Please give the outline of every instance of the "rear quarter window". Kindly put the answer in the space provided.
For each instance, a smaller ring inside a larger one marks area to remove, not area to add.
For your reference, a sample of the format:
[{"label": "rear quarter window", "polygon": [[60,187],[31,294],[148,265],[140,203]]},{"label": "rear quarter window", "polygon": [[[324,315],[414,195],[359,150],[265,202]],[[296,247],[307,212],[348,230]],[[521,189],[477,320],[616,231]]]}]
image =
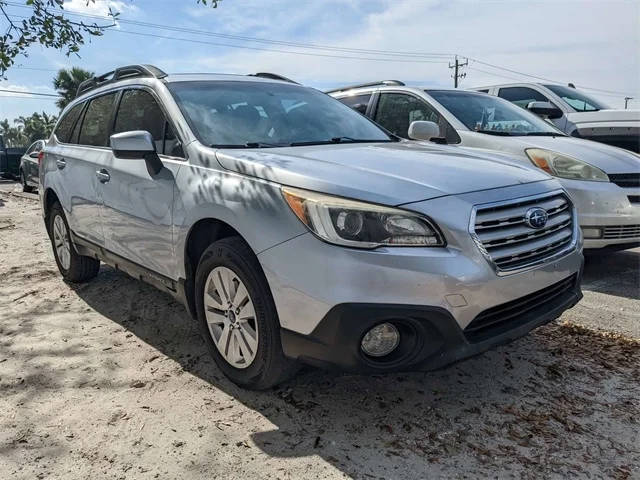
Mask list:
[{"label": "rear quarter window", "polygon": [[70,143],[73,128],[77,121],[81,113],[83,104],[78,104],[71,108],[61,119],[58,124],[54,133],[58,141],[64,143]]}]

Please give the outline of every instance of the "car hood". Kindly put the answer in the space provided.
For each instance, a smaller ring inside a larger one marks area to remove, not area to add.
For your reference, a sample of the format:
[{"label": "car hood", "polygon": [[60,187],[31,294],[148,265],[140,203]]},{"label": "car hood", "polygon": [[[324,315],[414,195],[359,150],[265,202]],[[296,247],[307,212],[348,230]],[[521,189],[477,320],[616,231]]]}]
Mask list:
[{"label": "car hood", "polygon": [[568,113],[567,116],[570,121],[577,124],[583,123],[600,122],[636,122],[640,124],[640,110],[624,110],[605,109],[591,112],[576,112]]},{"label": "car hood", "polygon": [[225,169],[286,185],[390,205],[397,205],[449,195],[496,188],[550,179],[545,173],[532,170],[504,160],[495,160],[491,154],[469,152],[454,146],[430,146],[413,142],[343,144],[279,148],[234,150],[222,149],[216,151],[217,159]]}]

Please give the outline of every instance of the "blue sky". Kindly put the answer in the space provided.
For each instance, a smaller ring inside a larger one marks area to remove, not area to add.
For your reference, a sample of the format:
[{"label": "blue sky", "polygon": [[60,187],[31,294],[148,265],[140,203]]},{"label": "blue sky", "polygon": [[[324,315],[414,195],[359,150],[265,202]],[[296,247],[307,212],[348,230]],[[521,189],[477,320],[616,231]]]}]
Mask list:
[{"label": "blue sky", "polygon": [[[261,71],[277,72],[312,86],[323,88],[354,82],[393,78],[430,86],[452,86],[451,71],[446,67],[454,53],[546,78],[627,94],[637,98],[629,105],[640,109],[640,2],[635,0],[565,1],[376,0],[222,0],[217,9],[200,5],[193,0],[99,0],[87,6],[85,0],[66,0],[65,5],[70,12],[104,15],[109,7],[120,12],[123,19],[202,30],[214,33],[356,49],[452,54],[448,57],[402,57],[312,49],[177,32],[122,23],[85,45],[80,52],[81,58],[67,57],[57,51],[33,47],[28,58],[19,58],[17,64],[24,68],[12,68],[0,87],[25,91],[52,92],[51,80],[57,68],[77,66],[100,73],[131,63],[152,63],[168,72],[212,72],[245,73]],[[0,96],[0,118],[13,118],[36,111],[58,112],[53,100],[17,98]],[[460,86],[467,87],[527,79],[472,61]],[[590,92],[612,106],[624,106],[623,95],[613,96]],[[132,32],[196,40],[191,42],[130,34]],[[28,10],[9,6],[9,13],[23,16]],[[261,50],[270,49],[307,53],[302,55]]]}]

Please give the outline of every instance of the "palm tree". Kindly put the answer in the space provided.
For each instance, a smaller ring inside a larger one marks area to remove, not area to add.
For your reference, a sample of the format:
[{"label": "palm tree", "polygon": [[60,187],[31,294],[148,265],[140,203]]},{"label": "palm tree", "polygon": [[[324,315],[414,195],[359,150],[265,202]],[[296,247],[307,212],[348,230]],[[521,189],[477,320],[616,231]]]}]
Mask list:
[{"label": "palm tree", "polygon": [[75,98],[78,87],[82,82],[93,77],[95,73],[76,67],[69,69],[63,69],[59,70],[56,76],[53,80],[54,87],[62,97],[56,101],[56,105],[62,110]]}]

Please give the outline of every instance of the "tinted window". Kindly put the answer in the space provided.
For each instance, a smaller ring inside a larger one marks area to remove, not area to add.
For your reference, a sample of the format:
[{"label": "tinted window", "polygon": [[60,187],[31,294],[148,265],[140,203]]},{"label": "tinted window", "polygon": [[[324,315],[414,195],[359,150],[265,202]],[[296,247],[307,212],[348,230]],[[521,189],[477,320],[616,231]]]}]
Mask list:
[{"label": "tinted window", "polygon": [[82,104],[78,104],[72,108],[62,117],[57,126],[55,132],[58,141],[65,143],[70,143],[70,141],[72,130],[82,110]]},{"label": "tinted window", "polygon": [[545,85],[545,87],[552,91],[577,111],[595,111],[609,108],[601,102],[574,88],[557,85]]},{"label": "tinted window", "polygon": [[429,90],[428,94],[452,114],[470,130],[485,133],[516,135],[526,135],[530,133],[548,133],[552,135],[562,135],[554,127],[537,116],[509,102],[494,96],[469,92],[442,90],[444,91]]},{"label": "tinted window", "polygon": [[424,101],[411,95],[396,93],[382,93],[376,110],[375,117],[376,122],[395,134],[404,138],[408,138],[408,130],[412,121],[430,121],[440,125],[440,137],[446,137],[449,143],[457,143],[459,138],[456,132],[436,110]]},{"label": "tinted window", "polygon": [[184,157],[184,153],[182,149],[181,145],[170,124],[167,121],[165,124],[164,139],[164,143],[162,152],[166,155],[177,157]]},{"label": "tinted window", "polygon": [[149,132],[153,137],[156,147],[156,152],[163,153],[165,117],[162,111],[154,98],[149,92],[138,89],[124,91],[119,107],[115,123],[114,133],[137,130],[144,130]]},{"label": "tinted window", "polygon": [[363,94],[361,95],[356,95],[345,97],[339,99],[342,103],[363,114],[365,114],[367,109],[368,104],[372,94]]},{"label": "tinted window", "polygon": [[508,87],[506,88],[500,88],[498,96],[514,103],[522,108],[526,108],[529,103],[535,101],[549,101],[549,99],[544,95],[536,90],[526,87]]},{"label": "tinted window", "polygon": [[316,90],[291,84],[271,82],[251,82],[195,81],[170,83],[169,88],[199,140],[206,145],[234,147],[238,148],[256,146],[276,146],[305,143],[331,143],[334,139],[341,138],[345,141],[392,141],[385,133],[372,122],[331,97]]},{"label": "tinted window", "polygon": [[84,116],[80,133],[78,143],[84,145],[103,146],[107,146],[114,101],[116,94],[112,93],[95,98],[90,101]]}]

